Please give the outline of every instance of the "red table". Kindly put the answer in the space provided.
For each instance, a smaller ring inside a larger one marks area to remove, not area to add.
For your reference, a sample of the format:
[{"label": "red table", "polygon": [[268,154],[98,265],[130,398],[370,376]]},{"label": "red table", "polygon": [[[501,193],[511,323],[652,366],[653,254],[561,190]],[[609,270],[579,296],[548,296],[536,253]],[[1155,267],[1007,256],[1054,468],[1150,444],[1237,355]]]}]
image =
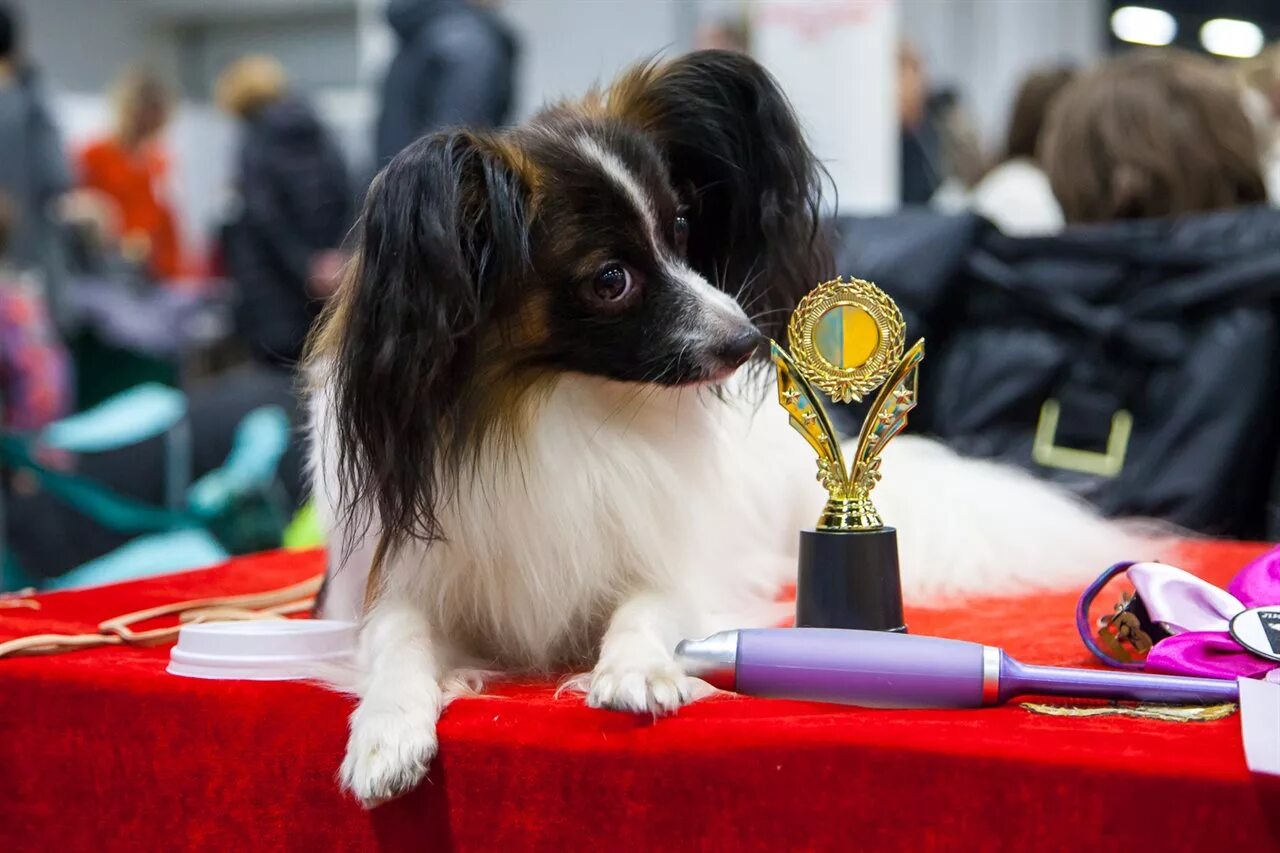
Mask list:
[{"label": "red table", "polygon": [[[551,682],[507,684],[448,707],[440,724],[441,751],[425,784],[409,796],[367,813],[339,793],[335,781],[351,700],[307,684],[206,682],[165,675],[166,649],[113,648],[0,661],[0,823],[6,850],[493,848],[740,849],[1013,849],[1266,850],[1277,846],[1280,796],[1246,771],[1236,717],[1205,723],[1039,716],[1017,707],[962,712],[878,711],[787,701],[716,697],[660,721],[586,708],[576,694],[556,698]],[[85,632],[103,618],[169,601],[282,587],[320,571],[319,553],[275,554],[240,560],[218,568],[81,592],[43,595],[41,610],[0,609],[0,640],[33,632]],[[1000,645],[1027,662],[1090,665],[1072,625],[1073,594],[1026,599],[990,599],[948,609],[908,609],[912,630]],[[1221,584],[1264,546],[1222,543],[1194,546],[1182,564]]]}]

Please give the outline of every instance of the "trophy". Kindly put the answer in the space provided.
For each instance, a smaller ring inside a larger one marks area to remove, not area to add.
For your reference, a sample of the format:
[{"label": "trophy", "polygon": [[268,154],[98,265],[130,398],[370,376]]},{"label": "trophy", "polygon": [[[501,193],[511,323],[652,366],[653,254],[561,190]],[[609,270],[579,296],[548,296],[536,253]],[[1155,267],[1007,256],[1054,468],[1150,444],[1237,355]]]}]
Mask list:
[{"label": "trophy", "polygon": [[[905,324],[898,306],[880,289],[868,281],[839,279],[820,284],[799,303],[788,325],[789,352],[771,340],[771,357],[777,367],[779,403],[790,414],[790,423],[817,453],[818,479],[830,495],[814,528],[800,531],[796,626],[904,631],[896,530],[883,524],[869,496],[880,477],[880,455],[887,443],[905,427],[908,413],[916,406],[918,369],[924,355],[923,338],[904,353]],[[840,403],[858,402],[878,388],[852,451],[852,466],[847,466],[841,444],[817,392],[824,392]]]}]

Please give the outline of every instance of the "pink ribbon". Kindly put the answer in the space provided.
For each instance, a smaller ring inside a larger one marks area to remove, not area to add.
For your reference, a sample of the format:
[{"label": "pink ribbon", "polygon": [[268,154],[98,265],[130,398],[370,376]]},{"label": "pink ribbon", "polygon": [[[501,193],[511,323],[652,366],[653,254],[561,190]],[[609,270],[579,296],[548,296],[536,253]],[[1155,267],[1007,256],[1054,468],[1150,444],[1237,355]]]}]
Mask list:
[{"label": "pink ribbon", "polygon": [[1161,623],[1172,635],[1156,643],[1146,658],[1145,670],[1160,673],[1228,679],[1247,677],[1280,682],[1280,665],[1250,652],[1241,646],[1228,632],[1229,621],[1238,613],[1248,608],[1280,604],[1280,546],[1247,564],[1224,590],[1177,568],[1157,563],[1134,563],[1126,572],[1153,621]]}]

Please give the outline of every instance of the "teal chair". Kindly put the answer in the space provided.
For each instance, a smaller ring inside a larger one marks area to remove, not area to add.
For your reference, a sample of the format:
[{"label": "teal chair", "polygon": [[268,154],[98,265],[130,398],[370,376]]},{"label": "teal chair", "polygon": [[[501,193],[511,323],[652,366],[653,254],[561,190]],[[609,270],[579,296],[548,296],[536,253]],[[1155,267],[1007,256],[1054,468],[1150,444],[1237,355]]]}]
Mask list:
[{"label": "teal chair", "polygon": [[59,577],[50,579],[38,585],[41,591],[54,591],[97,586],[219,564],[231,556],[212,535],[200,528],[186,528],[141,536],[105,555],[83,564]]},{"label": "teal chair", "polygon": [[176,389],[156,383],[146,383],[122,392],[91,408],[53,423],[44,429],[38,437],[39,444],[74,453],[99,453],[128,447],[162,435],[165,443],[165,493],[167,506],[173,510],[181,507],[191,476],[191,434],[186,396]]},{"label": "teal chair", "polygon": [[[49,427],[40,437],[46,444],[78,452],[100,452],[164,434],[166,438],[166,506],[156,507],[122,495],[86,478],[47,468],[34,459],[28,440],[10,434],[0,439],[0,457],[7,465],[34,473],[44,489],[102,525],[135,537],[119,548],[38,586],[48,590],[93,586],[205,566],[226,560],[231,554],[276,545],[287,521],[289,502],[276,476],[279,461],[288,448],[291,427],[286,413],[277,406],[264,406],[249,413],[238,425],[231,450],[223,464],[188,486],[183,478],[190,472],[190,436],[185,399],[176,400],[166,387],[156,385],[130,391],[95,408]],[[10,560],[5,561],[2,590],[35,584]],[[96,412],[100,419],[85,417]]]},{"label": "teal chair", "polygon": [[275,474],[289,444],[291,425],[285,411],[277,406],[264,406],[250,412],[240,422],[233,437],[233,445],[223,465],[200,478],[186,493],[187,505],[196,516],[207,520],[215,517],[238,496],[267,488],[282,507],[290,502]]}]

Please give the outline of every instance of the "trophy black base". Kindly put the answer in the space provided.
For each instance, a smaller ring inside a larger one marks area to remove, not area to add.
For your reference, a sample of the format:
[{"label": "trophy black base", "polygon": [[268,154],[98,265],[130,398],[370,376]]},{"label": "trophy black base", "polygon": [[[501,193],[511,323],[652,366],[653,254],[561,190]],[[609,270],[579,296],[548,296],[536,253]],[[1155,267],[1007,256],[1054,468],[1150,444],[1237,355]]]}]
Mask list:
[{"label": "trophy black base", "polygon": [[801,627],[838,628],[906,632],[903,614],[896,534],[895,528],[885,527],[875,530],[846,532],[811,530],[801,530],[796,610],[796,626]]}]

